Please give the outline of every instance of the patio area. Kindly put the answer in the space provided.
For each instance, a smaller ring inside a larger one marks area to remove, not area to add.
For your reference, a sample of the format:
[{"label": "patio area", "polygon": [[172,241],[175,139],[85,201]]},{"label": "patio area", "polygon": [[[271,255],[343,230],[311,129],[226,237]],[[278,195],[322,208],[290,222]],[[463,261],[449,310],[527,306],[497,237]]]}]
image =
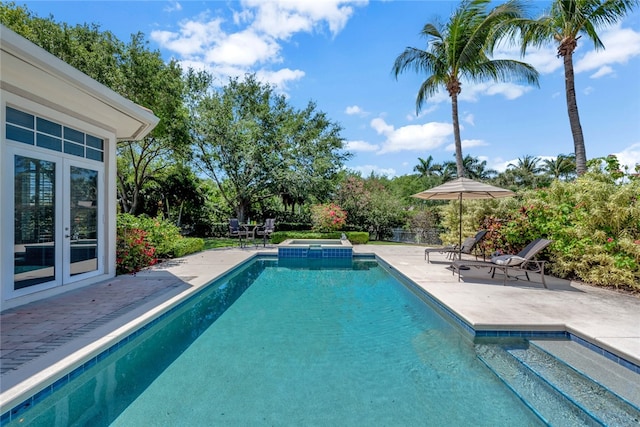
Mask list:
[{"label": "patio area", "polygon": [[[0,399],[3,403],[3,412],[15,405],[30,387],[73,368],[88,355],[92,355],[165,309],[258,252],[273,253],[277,248],[238,247],[203,252],[155,266],[134,276],[122,276],[75,291],[5,311],[0,314],[1,350],[0,356],[1,380]],[[389,245],[357,245],[352,248],[356,254],[374,253],[385,262],[426,290],[432,297],[457,314],[477,330],[528,330],[567,331],[640,366],[640,297],[592,287],[547,276],[548,289],[544,289],[537,274],[532,275],[531,281],[511,280],[503,287],[501,277],[491,278],[483,268],[463,271],[461,281],[447,267],[449,263],[442,254],[433,254],[429,264],[424,259],[424,247]]]}]

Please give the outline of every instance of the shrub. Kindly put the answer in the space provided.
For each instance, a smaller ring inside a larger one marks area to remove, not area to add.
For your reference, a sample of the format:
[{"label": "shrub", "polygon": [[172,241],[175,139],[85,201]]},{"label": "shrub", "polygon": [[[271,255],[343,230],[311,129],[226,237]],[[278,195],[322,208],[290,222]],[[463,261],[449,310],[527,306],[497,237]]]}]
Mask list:
[{"label": "shrub", "polygon": [[147,232],[138,228],[130,228],[127,226],[118,226],[117,231],[116,256],[116,261],[117,265],[116,270],[116,274],[132,274],[148,266],[155,264],[158,260],[155,256],[155,249],[147,239]]},{"label": "shrub", "polygon": [[177,241],[172,245],[171,250],[170,257],[180,257],[197,252],[204,250],[204,240],[200,238],[182,238]]},{"label": "shrub", "polygon": [[312,227],[314,231],[320,231],[324,232],[340,230],[346,223],[347,213],[337,205],[332,203],[328,204],[322,204],[311,206],[311,215]]},{"label": "shrub", "polygon": [[[532,240],[540,237],[551,239],[553,243],[541,256],[549,258],[549,271],[562,278],[577,279],[594,285],[622,287],[640,292],[640,180],[631,178],[627,180],[620,179],[618,173],[610,174],[599,171],[592,171],[571,182],[555,180],[548,188],[522,191],[514,198],[486,201],[463,201],[463,236],[471,235],[478,229],[488,229],[489,233],[482,243],[485,253],[496,251],[516,253]],[[444,218],[443,224],[450,230],[441,237],[448,242],[456,242],[458,235],[458,203],[452,203],[443,208]]]},{"label": "shrub", "polygon": [[167,220],[145,216],[136,216],[129,214],[119,214],[117,218],[117,254],[116,259],[117,265],[116,270],[118,274],[134,273],[145,267],[155,264],[159,258],[170,258],[179,257],[202,250],[204,246],[204,240],[197,238],[186,238],[180,235],[179,228]]}]

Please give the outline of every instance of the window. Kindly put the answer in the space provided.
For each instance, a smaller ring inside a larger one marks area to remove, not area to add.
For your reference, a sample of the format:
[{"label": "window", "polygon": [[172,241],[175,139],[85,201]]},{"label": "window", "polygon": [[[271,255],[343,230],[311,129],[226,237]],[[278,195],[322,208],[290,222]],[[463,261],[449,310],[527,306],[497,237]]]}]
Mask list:
[{"label": "window", "polygon": [[43,118],[6,106],[6,137],[10,140],[47,149],[101,162],[104,162],[104,140],[97,137]]}]

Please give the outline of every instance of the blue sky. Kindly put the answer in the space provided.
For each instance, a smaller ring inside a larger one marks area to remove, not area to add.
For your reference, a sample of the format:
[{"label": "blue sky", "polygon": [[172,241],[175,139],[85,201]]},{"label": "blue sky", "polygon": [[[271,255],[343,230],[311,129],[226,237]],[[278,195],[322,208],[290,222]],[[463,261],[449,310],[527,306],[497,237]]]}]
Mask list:
[{"label": "blue sky", "polygon": [[[311,100],[334,121],[341,124],[348,149],[355,155],[346,166],[365,175],[372,173],[393,176],[410,174],[420,158],[433,157],[437,163],[454,159],[451,105],[446,93],[439,94],[424,105],[420,116],[415,115],[415,97],[424,76],[409,72],[396,79],[391,72],[394,59],[408,46],[425,48],[419,33],[425,23],[439,19],[446,20],[457,5],[458,1],[429,1],[245,0],[241,1],[38,1],[16,2],[40,16],[52,15],[56,21],[72,24],[96,23],[126,42],[132,33],[143,32],[152,49],[159,49],[165,59],[175,58],[186,67],[202,68],[212,72],[223,85],[229,77],[251,72],[286,95],[293,106],[303,108]],[[549,158],[574,152],[566,108],[562,59],[556,58],[554,45],[532,51],[524,59],[540,71],[540,88],[509,83],[463,84],[459,105],[463,153],[486,160],[489,167],[502,171],[509,164],[526,155]],[[623,163],[632,166],[640,162],[640,12],[636,11],[618,25],[599,31],[606,50],[595,52],[585,36],[580,39],[574,57],[577,98],[588,158],[616,154]],[[495,56],[520,59],[516,49],[502,46]],[[544,8],[549,3],[536,0],[533,7]]]}]

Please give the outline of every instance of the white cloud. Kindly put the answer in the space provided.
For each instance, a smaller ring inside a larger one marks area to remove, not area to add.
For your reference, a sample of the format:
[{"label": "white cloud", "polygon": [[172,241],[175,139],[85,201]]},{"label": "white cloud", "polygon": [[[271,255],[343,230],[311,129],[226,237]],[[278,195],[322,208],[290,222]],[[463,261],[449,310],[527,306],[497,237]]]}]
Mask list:
[{"label": "white cloud", "polygon": [[[575,62],[574,71],[577,73],[595,70],[611,64],[626,64],[632,58],[640,55],[640,33],[628,28],[622,28],[620,24],[600,33],[600,38],[606,49],[596,51],[592,49]],[[584,38],[579,41],[585,44],[589,42]]]},{"label": "white cloud", "polygon": [[431,122],[421,125],[409,125],[396,129],[391,125],[387,124],[382,118],[377,118],[371,121],[371,126],[379,134],[383,134],[386,138],[377,154],[404,151],[424,151],[433,149],[439,147],[444,144],[453,131],[452,125],[448,123]]},{"label": "white cloud", "polygon": [[607,65],[602,67],[595,72],[595,73],[590,76],[590,78],[594,79],[602,77],[610,74],[614,74],[614,72],[613,68]]},{"label": "white cloud", "polygon": [[[313,2],[304,0],[244,0],[239,3],[241,9],[230,12],[230,22],[219,16],[211,16],[211,12],[206,12],[192,19],[180,22],[177,31],[153,31],[150,37],[164,49],[176,53],[177,59],[185,69],[192,65],[200,70],[214,70],[213,74],[224,84],[228,78],[251,72],[261,76],[269,83],[281,88],[286,88],[288,81],[301,79],[306,74],[301,70],[279,69],[273,65],[281,63],[282,44],[301,32],[311,33],[328,28],[333,37],[342,30],[354,12],[355,7],[366,5],[367,1],[327,0]],[[180,3],[174,2],[173,7],[178,7]]]},{"label": "white cloud", "polygon": [[[477,102],[481,96],[486,96],[501,95],[508,100],[512,100],[517,98],[532,90],[533,86],[525,86],[513,83],[497,83],[491,82],[475,83],[463,82],[461,92],[458,97],[458,101]],[[436,104],[444,102],[450,102],[450,96],[443,90],[441,90],[428,99],[428,104]]]},{"label": "white cloud", "polygon": [[521,56],[519,46],[513,44],[501,43],[494,51],[493,59],[509,59],[521,61],[531,65],[541,74],[550,74],[562,67],[562,60],[557,58],[557,50],[552,43],[541,47],[529,47],[524,58]]},{"label": "white cloud", "polygon": [[524,86],[512,83],[492,83],[487,86],[485,93],[488,95],[501,95],[507,99],[510,100],[516,99],[533,89],[533,86]]},{"label": "white cloud", "polygon": [[352,105],[354,106],[347,106],[344,112],[348,115],[357,115],[361,117],[364,117],[370,114],[370,113],[364,110],[360,107],[356,105]]},{"label": "white cloud", "polygon": [[640,142],[631,145],[627,147],[620,152],[614,153],[620,163],[629,167],[629,171],[633,173],[635,169],[635,165],[640,163]]},{"label": "white cloud", "polygon": [[288,68],[283,68],[276,71],[265,70],[263,69],[255,73],[258,80],[269,83],[278,89],[282,93],[286,92],[290,83],[295,81],[299,81],[305,76],[305,72],[300,70],[292,70]]},{"label": "white cloud", "polygon": [[194,59],[193,56],[200,56],[219,40],[225,36],[221,29],[221,25],[223,21],[221,18],[209,19],[208,14],[201,14],[196,21],[183,21],[179,23],[179,32],[161,31],[160,30],[152,31],[150,37],[164,48],[171,51],[175,52],[185,59]]},{"label": "white cloud", "polygon": [[382,118],[375,118],[370,123],[372,128],[379,134],[385,134],[392,133],[394,129],[395,128],[391,125],[387,124]]},{"label": "white cloud", "polygon": [[[463,151],[470,148],[484,146],[488,146],[489,144],[482,140],[462,140],[461,143]],[[446,151],[455,152],[455,144],[449,144],[445,149]]]},{"label": "white cloud", "polygon": [[245,31],[232,34],[220,41],[210,50],[204,56],[206,62],[218,64],[226,64],[244,67],[248,67],[262,63],[269,62],[280,62],[281,59],[279,55],[280,47],[273,39],[256,34],[254,31],[247,30]]},{"label": "white cloud", "polygon": [[169,1],[169,5],[164,8],[163,11],[168,12],[180,11],[182,10],[182,6],[179,2],[175,1]]},{"label": "white cloud", "polygon": [[409,113],[406,117],[407,121],[412,121],[418,119],[420,119],[429,114],[437,110],[438,109],[438,105],[436,103],[425,108],[423,105],[423,107],[417,115],[416,114],[415,112]]},{"label": "white cloud", "polygon": [[594,88],[592,86],[588,86],[583,89],[583,93],[587,96],[594,92]]},{"label": "white cloud", "polygon": [[296,0],[243,0],[241,3],[243,7],[255,10],[255,20],[252,26],[266,33],[281,39],[286,39],[296,32],[309,32],[320,27],[323,23],[327,25],[332,35],[336,35],[342,30],[355,9],[350,5],[359,6],[367,5],[367,1],[324,0],[320,1]]},{"label": "white cloud", "polygon": [[462,120],[467,123],[473,126],[475,126],[474,119],[474,115],[470,113],[465,113],[462,119]]},{"label": "white cloud", "polygon": [[396,170],[392,168],[382,168],[378,166],[374,165],[364,165],[360,166],[356,166],[351,168],[349,168],[361,174],[361,176],[365,177],[369,176],[373,173],[378,176],[386,176],[390,178],[396,176]]},{"label": "white cloud", "polygon": [[346,146],[345,144],[345,149],[352,152],[371,152],[376,151],[380,148],[377,145],[369,143],[365,141],[355,140],[357,141],[347,141]]}]

